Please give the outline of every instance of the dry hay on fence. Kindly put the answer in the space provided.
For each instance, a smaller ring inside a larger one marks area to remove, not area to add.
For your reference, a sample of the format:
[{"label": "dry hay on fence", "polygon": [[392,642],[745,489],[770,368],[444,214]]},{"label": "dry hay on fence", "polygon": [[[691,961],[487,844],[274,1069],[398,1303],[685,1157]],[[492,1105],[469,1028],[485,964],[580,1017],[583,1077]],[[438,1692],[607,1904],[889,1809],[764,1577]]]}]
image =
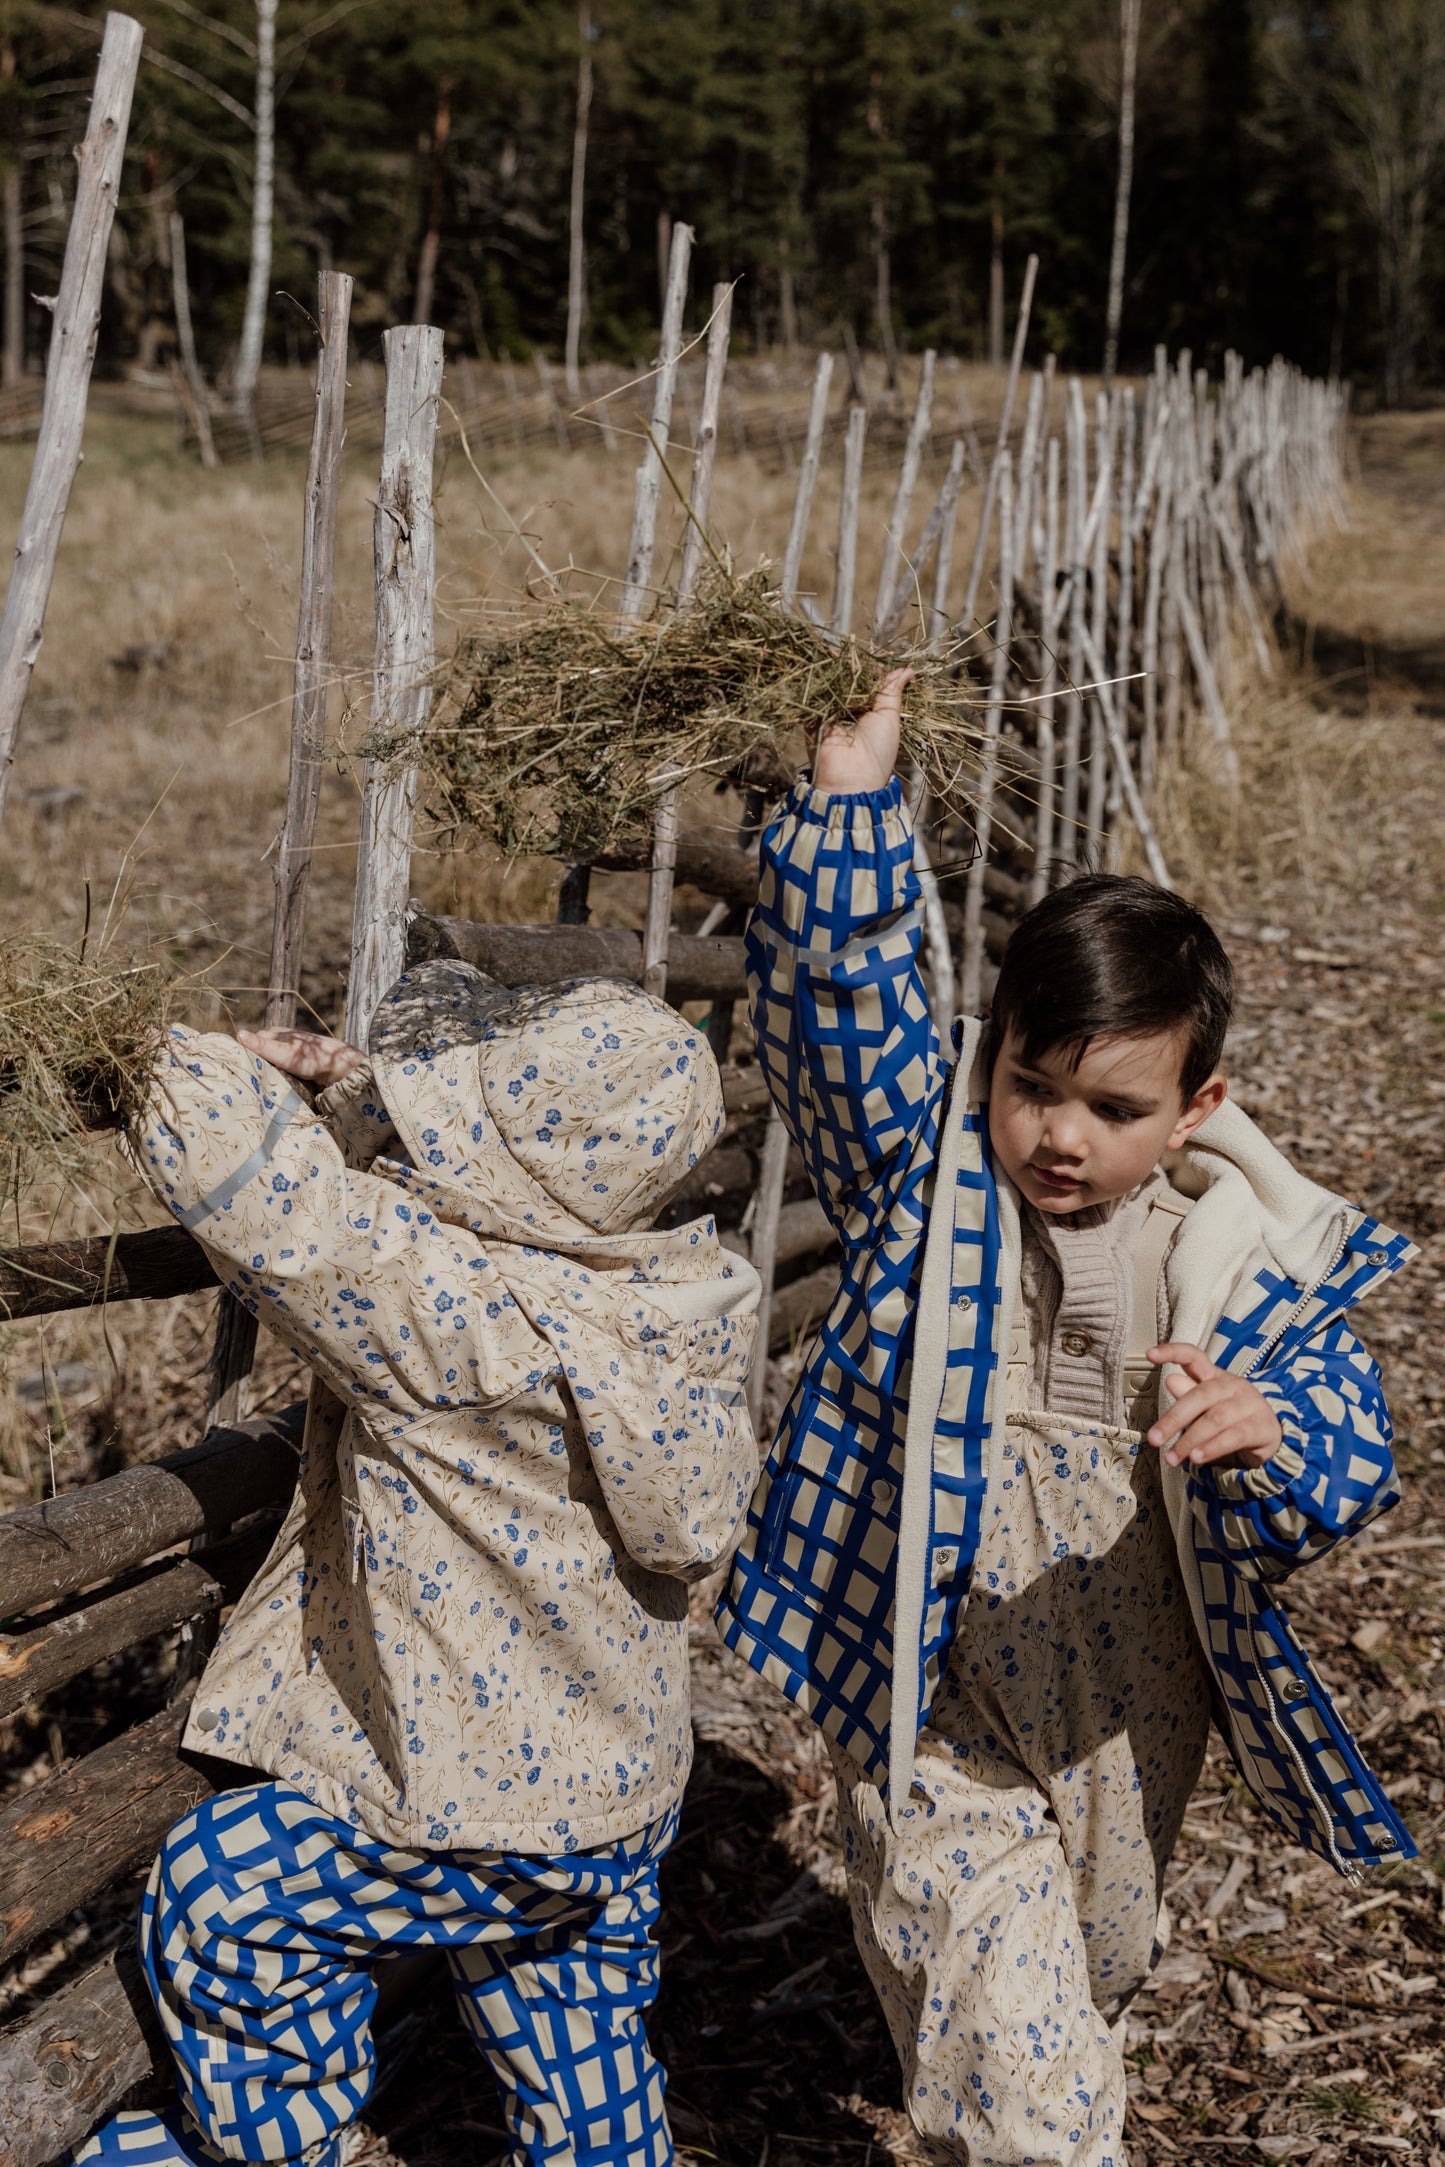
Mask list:
[{"label": "dry hay on fence", "polygon": [[16,936],[0,943],[0,1195],[22,1195],[36,1179],[75,1172],[86,1159],[86,1132],[114,1127],[138,1112],[170,1019],[174,989],[155,966],[120,967],[42,937]]},{"label": "dry hay on fence", "polygon": [[405,748],[406,758],[418,758],[442,817],[455,832],[479,834],[506,852],[585,858],[645,839],[662,793],[697,776],[773,785],[825,723],[855,720],[869,708],[885,672],[907,662],[917,673],[906,694],[901,762],[915,762],[941,810],[968,812],[981,759],[980,697],[955,656],[921,649],[878,651],[784,612],[765,573],[736,578],[718,568],[704,580],[696,597],[633,629],[594,609],[557,600],[519,630],[469,641],[459,650],[442,691],[454,711]]}]

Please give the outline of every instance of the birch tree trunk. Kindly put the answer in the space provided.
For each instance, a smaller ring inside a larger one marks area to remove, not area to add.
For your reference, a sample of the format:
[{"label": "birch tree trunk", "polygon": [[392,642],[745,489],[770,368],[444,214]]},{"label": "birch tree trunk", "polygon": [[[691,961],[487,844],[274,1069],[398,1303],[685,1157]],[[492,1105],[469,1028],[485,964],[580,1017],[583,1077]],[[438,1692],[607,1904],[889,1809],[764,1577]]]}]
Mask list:
[{"label": "birch tree trunk", "polygon": [[1121,80],[1116,193],[1106,315],[1106,335],[1103,368],[1105,389],[1111,385],[1116,369],[1122,310],[1134,153],[1135,92],[1141,0],[1121,0]]},{"label": "birch tree trunk", "polygon": [[[3,185],[3,238],[5,254],[3,336],[0,340],[0,378],[7,387],[20,383],[24,372],[24,304],[23,193],[21,169],[16,145],[4,171]],[[0,78],[13,79],[17,70],[14,44],[7,35],[0,44]]]},{"label": "birch tree trunk", "polygon": [[580,402],[582,391],[580,372],[580,340],[586,305],[586,275],[584,235],[585,177],[593,84],[592,41],[592,18],[589,0],[580,0],[578,15],[579,51],[569,212],[569,264],[565,367],[567,393],[574,404]]},{"label": "birch tree trunk", "polygon": [[242,328],[231,392],[237,417],[250,435],[254,453],[261,455],[254,414],[254,399],[263,347],[271,267],[274,209],[275,43],[278,0],[255,0],[257,23],[254,180],[250,266]]},{"label": "birch tree trunk", "polygon": [[142,25],[125,15],[107,15],[86,137],[79,151],[75,199],[53,320],[41,424],[0,629],[0,814],[4,808],[19,721],[43,636],[45,614],[71,487],[81,455],[88,388],[97,340],[108,249],[143,38]]}]

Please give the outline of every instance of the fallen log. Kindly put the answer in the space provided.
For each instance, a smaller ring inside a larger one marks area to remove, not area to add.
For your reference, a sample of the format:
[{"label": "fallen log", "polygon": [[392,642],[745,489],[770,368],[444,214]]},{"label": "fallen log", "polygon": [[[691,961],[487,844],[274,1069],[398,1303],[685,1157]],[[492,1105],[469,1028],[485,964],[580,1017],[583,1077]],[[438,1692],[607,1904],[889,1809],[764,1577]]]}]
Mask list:
[{"label": "fallen log", "polygon": [[838,1289],[839,1275],[837,1266],[822,1268],[775,1291],[769,1326],[769,1354],[782,1354],[810,1334],[826,1313]]},{"label": "fallen log", "polygon": [[[690,885],[713,897],[748,906],[757,900],[759,871],[757,855],[726,844],[709,842],[695,837],[680,837],[676,843],[675,885]],[[652,864],[652,843],[648,841],[600,854],[591,861],[596,871],[649,871]]]},{"label": "fallen log", "polygon": [[176,1225],[121,1235],[113,1240],[104,1236],[0,1250],[0,1322],[120,1300],[168,1298],[201,1290],[219,1283],[205,1253],[191,1235]]},{"label": "fallen log", "polygon": [[178,1757],[178,1747],[194,1686],[161,1712],[25,1792],[0,1815],[0,1858],[5,1862],[0,1894],[0,1964],[7,1964],[69,1912],[151,1857],[171,1824],[214,1788],[207,1777]]},{"label": "fallen log", "polygon": [[0,2035],[0,2127],[4,2130],[3,2167],[46,2167],[82,2142],[94,2125],[155,2070],[165,2069],[170,2058],[131,1939],[41,2004],[33,2014]]},{"label": "fallen log", "polygon": [[195,1556],[166,1559],[141,1570],[137,1576],[18,1632],[0,1633],[0,1720],[111,1656],[154,1635],[192,1621],[236,1600],[264,1562],[277,1528],[274,1515],[265,1522]]},{"label": "fallen log", "polygon": [[124,1573],[159,1553],[200,1534],[220,1535],[242,1517],[288,1500],[294,1487],[305,1409],[300,1402],[286,1411],[213,1433],[195,1447],[0,1518],[0,1596],[9,1617],[47,1605]]},{"label": "fallen log", "polygon": [[[629,983],[642,982],[642,939],[637,931],[559,924],[525,926],[481,924],[458,918],[414,913],[408,924],[407,960],[413,964],[444,956],[466,961],[507,987],[542,984],[578,977],[605,977]],[[738,999],[744,997],[743,942],[739,936],[674,936],[669,949],[668,994],[675,1006],[691,1000]]]}]

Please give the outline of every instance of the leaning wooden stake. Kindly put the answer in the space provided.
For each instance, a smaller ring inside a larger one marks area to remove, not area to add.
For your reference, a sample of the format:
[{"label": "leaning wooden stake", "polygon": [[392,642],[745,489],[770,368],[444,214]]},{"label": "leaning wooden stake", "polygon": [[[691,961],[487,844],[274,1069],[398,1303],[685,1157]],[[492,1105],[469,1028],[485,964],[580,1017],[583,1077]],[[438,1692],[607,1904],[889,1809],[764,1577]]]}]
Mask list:
[{"label": "leaning wooden stake", "polygon": [[[714,287],[714,309],[709,338],[702,405],[695,442],[687,528],[676,594],[679,604],[692,593],[702,558],[715,461],[717,435],[729,344],[732,291],[730,284]],[[676,789],[663,793],[655,814],[647,909],[643,939],[643,989],[661,1000],[666,993],[676,861],[679,805]]]},{"label": "leaning wooden stake", "polygon": [[923,452],[931,430],[932,403],[936,354],[931,348],[922,357],[919,391],[906,443],[893,504],[884,539],[884,549],[874,613],[875,631],[892,613],[896,584],[908,579],[904,559],[905,531]]},{"label": "leaning wooden stake", "polygon": [[1031,254],[1027,262],[1012,354],[993,458],[990,468],[960,621],[966,633],[972,629],[989,530],[998,489],[1002,459],[1007,445],[1013,405],[1021,372],[1039,259]]},{"label": "leaning wooden stake", "polygon": [[989,700],[984,722],[984,757],[975,818],[975,855],[969,869],[964,908],[961,1001],[965,1015],[974,1013],[981,1003],[984,954],[983,910],[987,864],[998,775],[997,753],[1012,634],[1013,594],[1013,495],[1010,456],[1005,446],[999,462],[998,496],[999,522],[998,607]]},{"label": "leaning wooden stake", "polygon": [[443,332],[431,326],[410,326],[390,329],[383,338],[387,373],[383,449],[374,527],[376,631],[370,720],[375,746],[364,769],[360,839],[344,1035],[364,1047],[377,1003],[403,970],[416,782],[415,766],[395,769],[386,757],[387,740],[410,738],[425,725],[432,699],[435,534],[432,501],[432,471],[443,361]]},{"label": "leaning wooden stake", "polygon": [[673,228],[658,366],[653,379],[653,397],[648,448],[636,476],[633,520],[625,580],[619,607],[619,620],[625,625],[644,616],[650,594],[662,476],[662,461],[667,451],[675,392],[693,229],[680,223]]},{"label": "leaning wooden stake", "polygon": [[796,603],[803,556],[819,466],[827,414],[827,406],[834,356],[825,352],[818,358],[813,384],[805,446],[797,482],[791,525],[785,552],[781,586],[782,602],[790,608]]},{"label": "leaning wooden stake", "polygon": [[78,154],[76,193],[53,322],[41,424],[0,630],[0,814],[4,809],[19,722],[42,641],[47,604],[71,487],[81,456],[88,387],[98,334],[103,288],[132,100],[143,40],[142,26],[124,14],[107,15],[87,134]]},{"label": "leaning wooden stake", "polygon": [[[287,806],[273,866],[275,893],[271,961],[265,1015],[267,1026],[289,1028],[296,1019],[311,860],[320,789],[329,673],[338,484],[343,433],[351,280],[344,274],[322,273],[319,302],[322,344],[317,363],[316,405],[307,482],[298,631],[294,673]],[[225,1291],[218,1305],[210,1368],[205,1429],[226,1428],[246,1417],[257,1336],[256,1318]]]},{"label": "leaning wooden stake", "polygon": [[831,618],[831,629],[845,635],[851,632],[854,604],[863,457],[867,420],[867,407],[856,405],[850,408],[846,433]]}]

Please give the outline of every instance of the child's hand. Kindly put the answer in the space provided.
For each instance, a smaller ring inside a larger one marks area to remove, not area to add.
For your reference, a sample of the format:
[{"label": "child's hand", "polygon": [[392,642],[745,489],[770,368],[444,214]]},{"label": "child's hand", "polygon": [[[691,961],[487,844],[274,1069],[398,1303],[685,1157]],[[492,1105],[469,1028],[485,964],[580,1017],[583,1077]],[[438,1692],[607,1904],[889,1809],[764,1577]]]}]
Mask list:
[{"label": "child's hand", "polygon": [[1156,1365],[1175,1364],[1193,1381],[1147,1434],[1150,1444],[1168,1448],[1163,1455],[1170,1465],[1212,1463],[1261,1467],[1273,1457],[1283,1440],[1280,1425],[1260,1391],[1245,1378],[1217,1368],[1199,1348],[1185,1343],[1169,1343],[1152,1348],[1147,1358]]},{"label": "child's hand", "polygon": [[241,1029],[236,1033],[240,1044],[284,1073],[324,1089],[349,1075],[365,1062],[366,1056],[355,1046],[324,1034],[290,1029]]},{"label": "child's hand", "polygon": [[813,762],[813,783],[816,788],[843,794],[876,790],[885,786],[894,772],[899,742],[903,689],[914,674],[910,668],[899,668],[888,675],[877,692],[872,708],[852,725],[833,724],[821,731]]}]

